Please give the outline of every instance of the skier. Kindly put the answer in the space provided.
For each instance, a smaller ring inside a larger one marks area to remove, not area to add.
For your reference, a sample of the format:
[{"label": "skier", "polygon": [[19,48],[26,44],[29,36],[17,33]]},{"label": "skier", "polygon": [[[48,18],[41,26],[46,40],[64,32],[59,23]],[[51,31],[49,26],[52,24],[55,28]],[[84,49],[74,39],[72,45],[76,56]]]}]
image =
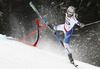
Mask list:
[{"label": "skier", "polygon": [[[68,54],[69,59],[71,63],[75,65],[76,68],[78,66],[74,64],[74,59],[73,59],[71,51],[69,45],[70,38],[73,30],[74,25],[76,24],[81,27],[81,28],[85,26],[83,23],[81,23],[76,19],[75,14],[75,8],[73,6],[69,6],[66,12],[65,23],[66,24],[62,24],[57,26],[52,27],[54,26],[50,24],[51,23],[46,22],[46,20],[42,17],[38,11],[34,6],[31,1],[30,4],[30,5],[33,9],[40,17],[44,22],[44,24],[45,22],[48,26],[54,33],[57,38],[63,45],[65,48]],[[64,41],[62,42],[60,40],[58,37],[59,36],[56,36],[55,31],[57,31],[58,30],[63,31],[65,35]]]},{"label": "skier", "polygon": [[81,28],[85,26],[85,25],[77,20],[75,16],[75,8],[73,6],[69,6],[66,12],[65,20],[65,24],[61,24],[57,26],[55,26],[53,27],[52,25],[48,24],[49,28],[50,27],[55,31],[63,31],[65,35],[65,37],[63,43],[64,46],[67,52],[70,62],[70,63],[74,64],[74,60],[72,56],[72,53],[69,46],[70,39],[73,29],[74,25],[76,24],[81,27]]}]

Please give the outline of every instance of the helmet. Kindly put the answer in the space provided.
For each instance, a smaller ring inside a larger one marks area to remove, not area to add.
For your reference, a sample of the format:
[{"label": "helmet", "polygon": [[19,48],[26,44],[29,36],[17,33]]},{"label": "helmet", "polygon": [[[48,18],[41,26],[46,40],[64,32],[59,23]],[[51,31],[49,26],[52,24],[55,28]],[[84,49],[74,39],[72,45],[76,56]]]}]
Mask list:
[{"label": "helmet", "polygon": [[75,8],[73,6],[69,6],[67,10],[67,14],[73,15],[75,12]]}]

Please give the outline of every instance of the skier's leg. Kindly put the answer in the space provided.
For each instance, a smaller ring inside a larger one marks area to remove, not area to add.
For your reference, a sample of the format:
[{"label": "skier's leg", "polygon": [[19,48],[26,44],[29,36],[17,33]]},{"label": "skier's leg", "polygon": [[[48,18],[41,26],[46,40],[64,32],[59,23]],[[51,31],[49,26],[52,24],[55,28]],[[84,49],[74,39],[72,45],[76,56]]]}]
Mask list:
[{"label": "skier's leg", "polygon": [[74,59],[73,59],[70,47],[68,44],[69,44],[70,39],[73,29],[71,29],[71,30],[65,33],[64,46],[67,52],[69,59],[72,64],[74,63]]},{"label": "skier's leg", "polygon": [[60,24],[62,25],[59,25],[55,27],[54,28],[55,31],[60,30],[58,31],[63,31],[65,34],[65,38],[63,43],[68,55],[70,62],[73,63],[74,62],[70,48],[68,44],[69,44],[70,39],[73,29],[69,30],[71,31],[65,32],[64,28],[64,24]]},{"label": "skier's leg", "polygon": [[68,55],[69,54],[71,53],[71,50],[68,44],[66,43],[64,43],[64,46]]},{"label": "skier's leg", "polygon": [[64,31],[65,33],[64,28],[64,24],[61,24],[57,26],[54,26],[54,30],[57,31]]},{"label": "skier's leg", "polygon": [[48,23],[47,25],[51,28],[53,33],[56,33],[56,31],[64,31],[64,24],[61,24],[57,26],[53,26],[52,24]]},{"label": "skier's leg", "polygon": [[72,56],[71,50],[68,44],[66,43],[64,43],[64,46],[68,55],[68,57],[71,63],[75,62],[74,61],[73,57]]}]

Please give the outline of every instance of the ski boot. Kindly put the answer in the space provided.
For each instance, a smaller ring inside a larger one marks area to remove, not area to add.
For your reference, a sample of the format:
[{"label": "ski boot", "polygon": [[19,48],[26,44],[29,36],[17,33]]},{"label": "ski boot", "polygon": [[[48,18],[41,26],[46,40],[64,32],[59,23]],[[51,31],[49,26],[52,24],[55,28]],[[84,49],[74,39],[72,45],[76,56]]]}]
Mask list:
[{"label": "ski boot", "polygon": [[47,25],[53,30],[53,26],[54,27],[52,24],[48,23]]},{"label": "ski boot", "polygon": [[49,28],[50,26],[50,28],[54,34],[58,33],[54,30],[54,26],[52,24],[48,23],[49,24],[47,24]]},{"label": "ski boot", "polygon": [[69,59],[71,64],[75,63],[74,62],[73,57],[72,59],[72,54],[68,54]]},{"label": "ski boot", "polygon": [[79,65],[75,65],[74,60],[72,56],[72,54],[68,54],[69,59],[71,64],[72,64],[76,67]]}]

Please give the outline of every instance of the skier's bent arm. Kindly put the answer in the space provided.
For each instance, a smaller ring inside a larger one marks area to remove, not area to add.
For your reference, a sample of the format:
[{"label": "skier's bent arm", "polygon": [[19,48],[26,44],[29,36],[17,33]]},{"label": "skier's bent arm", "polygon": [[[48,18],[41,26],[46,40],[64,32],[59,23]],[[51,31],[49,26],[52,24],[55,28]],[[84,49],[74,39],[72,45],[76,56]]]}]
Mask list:
[{"label": "skier's bent arm", "polygon": [[79,28],[82,28],[86,25],[83,23],[79,22],[75,23],[79,26],[81,27]]},{"label": "skier's bent arm", "polygon": [[82,23],[80,24],[80,28],[82,28],[86,25],[83,23]]}]

